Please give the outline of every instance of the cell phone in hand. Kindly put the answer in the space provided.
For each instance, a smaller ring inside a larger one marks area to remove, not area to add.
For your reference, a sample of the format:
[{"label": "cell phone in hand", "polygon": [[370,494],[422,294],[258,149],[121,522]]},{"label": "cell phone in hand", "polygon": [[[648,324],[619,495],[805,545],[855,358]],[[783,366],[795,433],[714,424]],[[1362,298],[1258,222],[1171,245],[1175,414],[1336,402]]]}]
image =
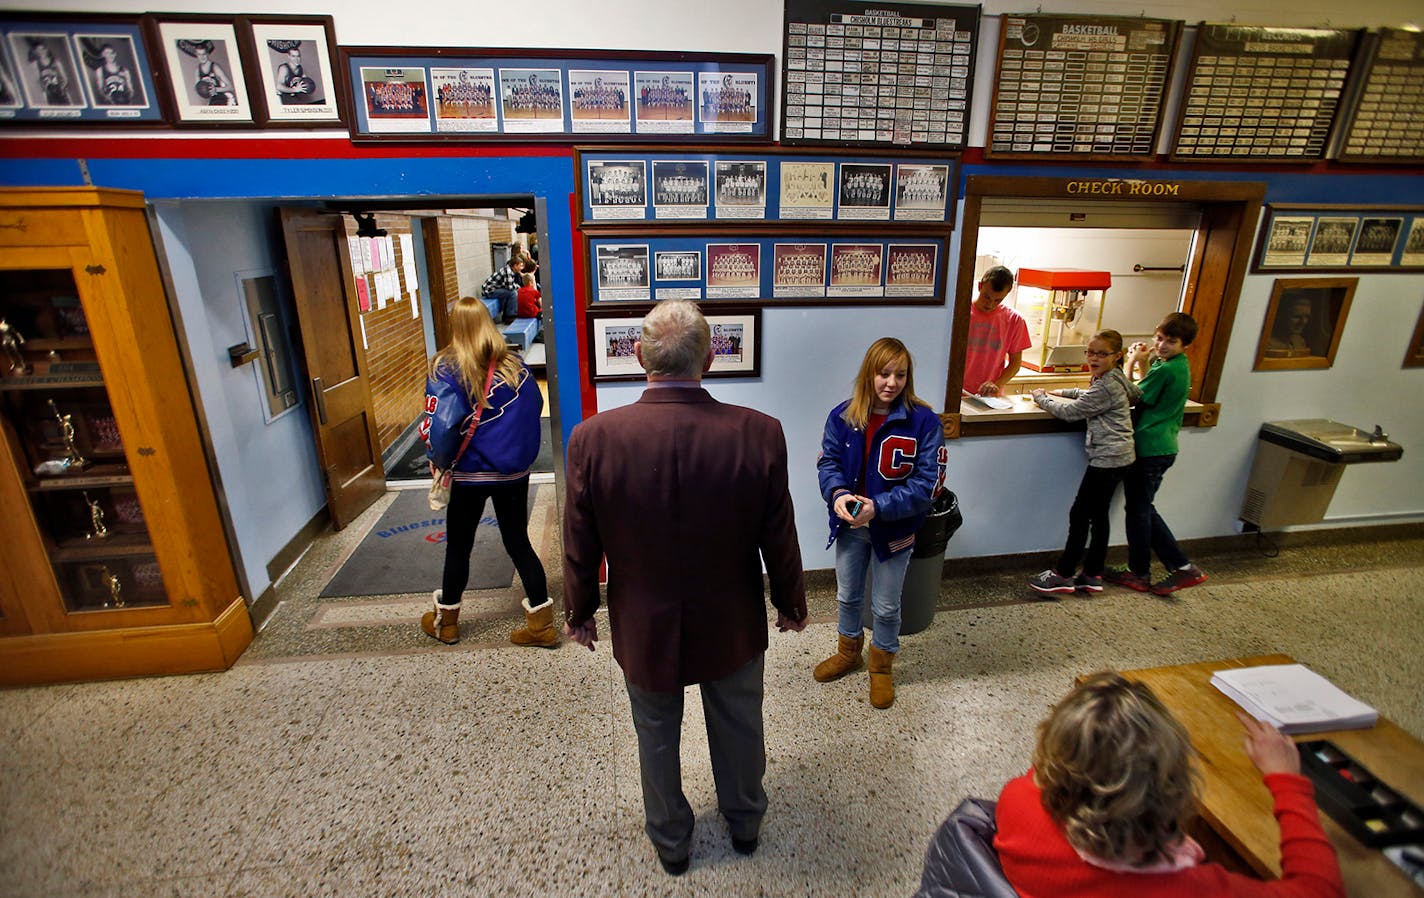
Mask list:
[{"label": "cell phone in hand", "polygon": [[850,517],[857,517],[863,508],[863,502],[859,499],[855,499],[846,505],[846,510]]}]

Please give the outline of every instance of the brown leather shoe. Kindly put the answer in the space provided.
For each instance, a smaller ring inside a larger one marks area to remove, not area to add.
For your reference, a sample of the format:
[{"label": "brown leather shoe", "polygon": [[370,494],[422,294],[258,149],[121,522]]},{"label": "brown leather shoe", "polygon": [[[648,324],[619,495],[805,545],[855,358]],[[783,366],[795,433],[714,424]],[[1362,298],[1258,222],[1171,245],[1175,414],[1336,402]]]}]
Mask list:
[{"label": "brown leather shoe", "polygon": [[818,664],[812,674],[818,682],[830,682],[861,668],[863,664],[862,651],[864,640],[863,635],[854,638],[838,633],[838,650],[835,654]]},{"label": "brown leather shoe", "polygon": [[876,709],[885,709],[890,707],[894,700],[894,689],[892,673],[892,666],[895,653],[882,650],[872,644],[869,651],[870,702]]},{"label": "brown leather shoe", "polygon": [[510,641],[516,645],[555,648],[559,645],[560,639],[558,630],[553,626],[553,607],[552,598],[548,598],[539,606],[531,608],[527,596],[522,602],[526,620],[525,626],[517,629],[510,634]]},{"label": "brown leather shoe", "polygon": [[441,604],[442,590],[436,589],[433,594],[434,610],[423,614],[421,621],[421,628],[429,636],[443,643],[451,645],[459,643],[458,618],[462,603]]}]

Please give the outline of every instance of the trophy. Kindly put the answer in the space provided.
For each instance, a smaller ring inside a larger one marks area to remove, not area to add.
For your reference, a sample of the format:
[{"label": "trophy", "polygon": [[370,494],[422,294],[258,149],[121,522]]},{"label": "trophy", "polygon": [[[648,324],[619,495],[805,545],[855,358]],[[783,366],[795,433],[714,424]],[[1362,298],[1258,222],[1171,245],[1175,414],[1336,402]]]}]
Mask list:
[{"label": "trophy", "polygon": [[91,532],[85,535],[85,539],[106,539],[109,533],[105,523],[105,514],[101,506],[97,501],[91,500],[88,493],[84,490],[83,495],[84,500],[89,507],[91,527]]},{"label": "trophy", "polygon": [[72,422],[72,414],[61,414],[58,409],[53,399],[49,399],[48,404],[59,426],[66,451],[66,457],[62,460],[67,468],[77,470],[82,469],[90,463],[80,455],[75,444],[75,429]]},{"label": "trophy", "polygon": [[21,348],[25,341],[23,335],[5,319],[0,318],[0,349],[10,361],[9,370],[22,376],[30,374],[32,369],[25,361]]},{"label": "trophy", "polygon": [[106,582],[109,592],[109,598],[102,604],[106,608],[112,607],[121,608],[125,606],[125,601],[122,595],[122,587],[118,577],[105,566],[102,568],[104,581]]}]

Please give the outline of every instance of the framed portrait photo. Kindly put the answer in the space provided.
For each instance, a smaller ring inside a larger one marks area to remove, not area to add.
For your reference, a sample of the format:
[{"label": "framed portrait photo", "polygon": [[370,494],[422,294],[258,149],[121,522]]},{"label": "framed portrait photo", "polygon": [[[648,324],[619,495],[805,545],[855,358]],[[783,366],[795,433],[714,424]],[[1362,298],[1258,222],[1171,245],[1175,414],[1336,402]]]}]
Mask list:
[{"label": "framed portrait photo", "polygon": [[237,23],[255,71],[253,104],[257,122],[267,127],[312,127],[342,125],[344,81],[337,76],[332,64],[336,54],[333,19],[329,16],[254,16],[242,16]]},{"label": "framed portrait photo", "polygon": [[172,111],[171,120],[178,126],[253,126],[257,121],[249,95],[244,54],[239,43],[234,19],[214,16],[195,16],[176,18],[152,16],[149,20],[153,47],[167,84],[165,99]]},{"label": "framed portrait photo", "polygon": [[[591,310],[588,314],[592,376],[594,381],[635,380],[644,378],[644,372],[634,353],[634,345],[641,337],[641,330],[646,311]],[[759,309],[719,309],[705,316],[711,331],[712,364],[704,378],[760,377],[760,329],[761,313]]]},{"label": "framed portrait photo", "polygon": [[1333,365],[1358,278],[1294,278],[1275,281],[1260,338],[1253,370],[1281,370],[1329,368]]},{"label": "framed portrait photo", "polygon": [[130,126],[162,124],[163,112],[155,87],[148,48],[139,16],[79,15],[61,17],[37,13],[0,14],[0,120],[50,124],[98,124],[115,123]]}]

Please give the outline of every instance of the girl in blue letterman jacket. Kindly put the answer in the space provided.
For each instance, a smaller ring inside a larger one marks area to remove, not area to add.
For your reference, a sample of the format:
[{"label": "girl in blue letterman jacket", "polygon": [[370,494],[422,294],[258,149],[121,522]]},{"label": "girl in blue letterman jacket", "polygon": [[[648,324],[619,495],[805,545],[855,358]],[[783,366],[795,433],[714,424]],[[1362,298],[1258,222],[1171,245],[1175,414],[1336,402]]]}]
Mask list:
[{"label": "girl in blue letterman jacket", "polygon": [[900,595],[915,536],[926,517],[934,495],[942,488],[946,455],[940,418],[913,392],[912,359],[903,342],[883,337],[868,348],[849,399],[832,410],[827,419],[818,466],[819,486],[830,512],[830,543],[835,545],[839,617],[837,653],[816,666],[814,677],[824,683],[861,668],[863,639],[862,615],[867,567],[873,569],[870,601],[873,621],[870,655],[870,693],[873,706],[884,709],[893,702],[892,660],[899,647]]},{"label": "girl in blue letterman jacket", "polygon": [[[446,550],[441,588],[434,593],[435,609],[425,613],[420,625],[428,635],[448,644],[458,641],[458,618],[462,594],[468,582],[470,555],[487,500],[491,499],[504,548],[513,560],[525,592],[526,627],[516,630],[510,637],[515,644],[548,646],[558,644],[544,569],[528,538],[529,468],[539,453],[542,396],[536,381],[519,356],[510,351],[482,302],[465,296],[450,310],[451,343],[432,360],[426,390],[425,415],[419,426],[433,470],[453,469],[450,499],[446,511]],[[461,451],[478,401],[483,409],[467,446]]]}]

